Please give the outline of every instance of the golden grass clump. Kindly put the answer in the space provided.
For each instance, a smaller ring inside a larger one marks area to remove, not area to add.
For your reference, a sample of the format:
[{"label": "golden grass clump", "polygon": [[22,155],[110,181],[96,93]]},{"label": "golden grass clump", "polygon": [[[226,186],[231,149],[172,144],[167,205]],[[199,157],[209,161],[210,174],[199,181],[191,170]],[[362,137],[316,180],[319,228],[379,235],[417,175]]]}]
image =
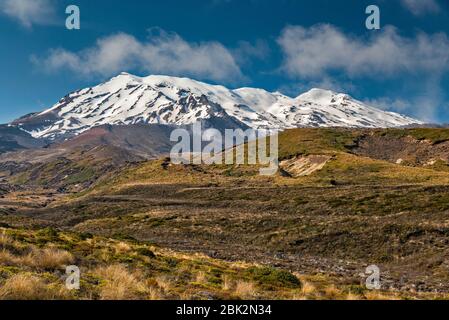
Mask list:
[{"label": "golden grass clump", "polygon": [[43,249],[33,250],[30,256],[32,261],[31,264],[35,267],[45,269],[55,269],[63,267],[72,264],[74,260],[73,256],[69,252],[53,248],[47,248]]},{"label": "golden grass clump", "polygon": [[54,269],[61,268],[70,264],[74,263],[74,258],[69,252],[53,248],[38,249],[32,246],[31,245],[28,251],[32,251],[24,255],[16,255],[5,249],[0,252],[0,264],[11,266],[17,266],[22,267],[26,266],[31,268],[42,269]]},{"label": "golden grass clump", "polygon": [[3,231],[0,235],[0,247],[4,247],[14,245],[14,240],[10,237],[4,232]]},{"label": "golden grass clump", "polygon": [[8,251],[4,250],[3,250],[1,251],[0,252],[0,265],[12,266],[16,266],[19,262],[19,258],[13,255]]},{"label": "golden grass clump", "polygon": [[159,276],[155,278],[155,280],[157,283],[158,287],[162,289],[165,293],[169,292],[173,285],[172,282],[172,280],[166,276]]},{"label": "golden grass clump", "polygon": [[246,281],[238,280],[240,281],[237,281],[235,286],[234,295],[244,299],[249,299],[256,298],[257,292],[254,283]]},{"label": "golden grass clump", "polygon": [[339,289],[334,285],[330,285],[324,289],[325,298],[328,299],[339,299],[339,298],[341,295],[341,290]]},{"label": "golden grass clump", "polygon": [[350,292],[346,295],[345,300],[362,300],[362,297],[358,295],[354,294]]},{"label": "golden grass clump", "polygon": [[232,289],[234,286],[234,281],[227,275],[223,275],[222,278],[222,289],[226,291],[232,290]]},{"label": "golden grass clump", "polygon": [[13,276],[5,281],[0,287],[0,300],[56,300],[67,299],[69,295],[68,291],[62,286],[57,287],[48,285],[41,279],[28,273],[22,273]]},{"label": "golden grass clump", "polygon": [[117,254],[121,254],[126,253],[131,251],[132,249],[130,245],[124,242],[118,242],[114,247],[115,253]]},{"label": "golden grass clump", "polygon": [[148,289],[148,299],[151,300],[163,300],[164,298],[164,296],[160,289],[154,286],[150,286]]},{"label": "golden grass clump", "polygon": [[303,295],[311,295],[317,293],[317,290],[315,286],[311,283],[307,281],[301,280],[302,286],[301,291]]},{"label": "golden grass clump", "polygon": [[195,282],[201,284],[206,284],[208,282],[206,274],[204,271],[199,271],[196,275],[196,277]]},{"label": "golden grass clump", "polygon": [[147,290],[144,284],[139,279],[138,275],[129,272],[125,266],[116,264],[104,267],[99,267],[93,273],[103,279],[103,282],[100,287],[100,299],[105,300],[125,300],[140,299]]},{"label": "golden grass clump", "polygon": [[395,300],[400,298],[393,296],[395,295],[385,295],[384,293],[377,291],[369,291],[364,294],[364,295],[367,300]]}]

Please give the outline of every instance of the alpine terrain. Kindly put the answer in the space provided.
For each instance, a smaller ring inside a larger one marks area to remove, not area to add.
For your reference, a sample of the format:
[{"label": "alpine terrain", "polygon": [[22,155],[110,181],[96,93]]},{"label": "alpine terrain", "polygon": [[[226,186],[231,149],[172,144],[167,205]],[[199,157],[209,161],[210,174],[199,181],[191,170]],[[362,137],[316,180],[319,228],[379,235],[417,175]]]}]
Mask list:
[{"label": "alpine terrain", "polygon": [[382,111],[364,104],[347,95],[320,89],[313,89],[295,98],[289,97],[278,92],[271,93],[262,89],[246,88],[231,90],[221,86],[208,84],[185,78],[152,75],[144,78],[125,73],[121,74],[97,86],[76,91],[63,98],[51,108],[42,112],[25,116],[15,121],[11,125],[30,133],[35,138],[58,139],[72,137],[92,128],[103,125],[157,124],[178,125],[187,125],[200,121],[218,129],[229,128],[269,128],[284,129],[302,127],[340,127],[363,128],[386,128],[420,124],[420,121],[394,113]]}]

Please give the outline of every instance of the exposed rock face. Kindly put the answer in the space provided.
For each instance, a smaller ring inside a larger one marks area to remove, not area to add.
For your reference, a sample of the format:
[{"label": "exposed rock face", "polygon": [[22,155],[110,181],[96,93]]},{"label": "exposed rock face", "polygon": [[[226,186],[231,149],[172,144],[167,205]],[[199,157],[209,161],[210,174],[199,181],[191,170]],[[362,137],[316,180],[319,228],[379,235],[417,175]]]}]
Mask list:
[{"label": "exposed rock face", "polygon": [[298,177],[310,175],[316,171],[321,170],[325,166],[327,162],[333,158],[331,156],[323,155],[310,155],[308,156],[300,156],[287,160],[281,162],[280,165],[281,169],[288,173],[291,177]]}]

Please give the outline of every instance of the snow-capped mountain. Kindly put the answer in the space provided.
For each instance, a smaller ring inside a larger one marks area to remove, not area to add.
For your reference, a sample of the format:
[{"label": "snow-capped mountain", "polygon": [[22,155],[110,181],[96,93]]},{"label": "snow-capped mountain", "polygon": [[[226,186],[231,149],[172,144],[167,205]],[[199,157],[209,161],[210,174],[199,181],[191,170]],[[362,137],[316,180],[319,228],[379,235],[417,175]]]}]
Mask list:
[{"label": "snow-capped mountain", "polygon": [[122,74],[94,87],[80,90],[67,95],[51,108],[40,113],[30,114],[11,123],[30,133],[33,137],[50,139],[73,136],[97,126],[108,124],[120,125],[145,123],[151,124],[187,125],[199,121],[207,122],[209,126],[224,128],[277,128],[284,129],[298,127],[391,127],[419,124],[420,121],[391,112],[386,112],[369,106],[346,95],[320,89],[313,89],[295,98],[289,97],[277,92],[271,93],[261,89],[247,88],[232,90],[222,86],[211,85],[186,78],[159,76],[138,77],[127,73]]}]

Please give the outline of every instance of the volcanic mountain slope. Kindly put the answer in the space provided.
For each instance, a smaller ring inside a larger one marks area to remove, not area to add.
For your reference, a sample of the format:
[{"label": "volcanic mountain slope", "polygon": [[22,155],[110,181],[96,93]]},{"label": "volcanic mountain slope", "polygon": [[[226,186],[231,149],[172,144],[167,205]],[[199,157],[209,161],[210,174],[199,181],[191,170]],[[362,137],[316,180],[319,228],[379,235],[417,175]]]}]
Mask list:
[{"label": "volcanic mountain slope", "polygon": [[170,137],[173,127],[164,125],[155,125],[136,124],[134,125],[121,126],[117,125],[105,125],[99,126],[84,132],[77,136],[69,140],[51,145],[51,148],[56,149],[63,148],[68,149],[92,147],[102,145],[113,146],[127,151],[135,155],[146,159],[157,158],[163,155],[168,155],[172,146],[170,141]]},{"label": "volcanic mountain slope", "polygon": [[33,138],[30,134],[16,127],[5,125],[0,125],[0,154],[4,152],[13,151],[31,148],[37,148],[42,147],[46,144],[44,140],[40,139]]},{"label": "volcanic mountain slope", "polygon": [[86,187],[105,174],[118,170],[129,163],[133,163],[159,157],[164,154],[168,154],[171,147],[170,139],[171,127],[160,125],[135,125],[119,126],[103,125],[84,132],[69,140],[59,143],[54,143],[44,148],[25,149],[14,152],[8,152],[0,155],[0,179],[4,179],[14,184],[64,188],[75,185]]},{"label": "volcanic mountain slope", "polygon": [[108,124],[118,125],[141,124],[158,124],[187,125],[200,121],[211,127],[219,129],[226,128],[278,128],[282,129],[301,127],[393,127],[419,124],[419,121],[405,116],[372,108],[346,95],[319,89],[314,89],[295,98],[291,98],[277,92],[271,93],[261,89],[247,88],[232,90],[216,85],[211,85],[186,78],[162,76],[137,77],[126,73],[122,74],[92,88],[82,89],[67,95],[51,108],[43,112],[29,115],[16,120],[12,124],[30,133],[33,137],[54,139],[71,137],[97,126]]}]

